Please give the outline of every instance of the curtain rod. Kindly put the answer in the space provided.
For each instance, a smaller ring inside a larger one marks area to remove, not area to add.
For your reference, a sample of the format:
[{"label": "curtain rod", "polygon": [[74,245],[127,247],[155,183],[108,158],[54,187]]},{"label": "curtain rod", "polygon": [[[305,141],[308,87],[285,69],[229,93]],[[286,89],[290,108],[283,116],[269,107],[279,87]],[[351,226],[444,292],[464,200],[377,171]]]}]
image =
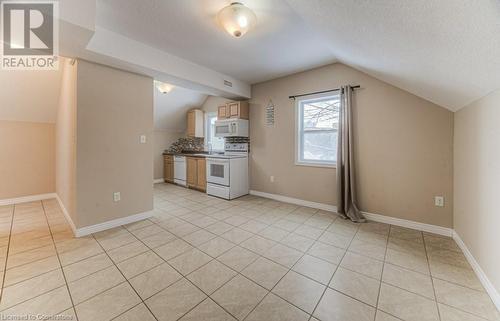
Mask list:
[{"label": "curtain rod", "polygon": [[[294,99],[298,97],[306,96],[310,95],[326,93],[330,92],[339,91],[342,89],[340,88],[336,88],[334,89],[328,90],[315,92],[302,94],[289,96],[289,99]],[[357,86],[349,86],[353,89],[357,89],[360,88],[360,85],[355,85]]]}]

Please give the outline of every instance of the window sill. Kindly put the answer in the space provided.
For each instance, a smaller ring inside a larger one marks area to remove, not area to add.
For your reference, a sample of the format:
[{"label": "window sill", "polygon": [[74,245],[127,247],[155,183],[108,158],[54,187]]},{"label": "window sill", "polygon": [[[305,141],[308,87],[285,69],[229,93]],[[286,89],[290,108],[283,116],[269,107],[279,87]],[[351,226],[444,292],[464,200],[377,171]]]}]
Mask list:
[{"label": "window sill", "polygon": [[326,168],[333,168],[335,169],[337,167],[336,164],[315,163],[311,162],[300,162],[296,161],[295,164],[297,166],[315,167]]}]

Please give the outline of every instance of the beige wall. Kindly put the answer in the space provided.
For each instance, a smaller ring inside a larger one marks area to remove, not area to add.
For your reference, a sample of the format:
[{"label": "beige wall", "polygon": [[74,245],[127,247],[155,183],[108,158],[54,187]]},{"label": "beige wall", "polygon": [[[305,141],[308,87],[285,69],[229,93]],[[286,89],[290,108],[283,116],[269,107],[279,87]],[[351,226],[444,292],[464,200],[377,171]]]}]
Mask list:
[{"label": "beige wall", "polygon": [[497,91],[475,102],[455,113],[455,132],[454,149],[455,173],[454,190],[455,194],[454,213],[454,228],[497,290],[500,290],[500,258],[498,254],[500,218],[498,204],[500,185],[500,128],[498,123],[500,119],[500,90]]},{"label": "beige wall", "polygon": [[19,197],[39,194],[52,193],[55,191],[55,128],[54,124],[48,123],[41,123],[0,120],[0,200]]},{"label": "beige wall", "polygon": [[0,106],[0,120],[24,121],[29,122],[54,123],[56,119],[62,71],[61,69],[53,71],[18,71],[0,70],[0,95],[1,99]]},{"label": "beige wall", "polygon": [[59,94],[61,71],[12,71],[0,70],[0,200],[18,197],[49,193],[55,192],[55,123]]},{"label": "beige wall", "polygon": [[61,88],[57,115],[56,130],[56,192],[74,223],[77,224],[78,220],[76,213],[76,130],[77,94],[76,89],[77,67],[77,63],[72,65],[69,60],[65,60],[60,63],[62,73]]},{"label": "beige wall", "polygon": [[176,141],[181,137],[185,136],[185,132],[180,132],[165,130],[154,130],[153,134],[153,138],[154,166],[154,179],[160,179],[164,177],[164,171],[163,152],[170,147],[170,145]]},{"label": "beige wall", "polygon": [[[152,210],[153,206],[153,86],[152,79],[131,73],[80,60],[78,64],[77,89],[77,211],[78,218],[77,227],[87,226]],[[113,202],[113,192],[121,192],[121,202]],[[147,144],[140,144],[140,135],[147,135]]]},{"label": "beige wall", "polygon": [[[294,100],[287,99],[289,95],[325,90],[348,84],[359,84],[364,88],[356,91],[354,101],[355,143],[355,156],[358,179],[359,205],[363,211],[452,228],[453,180],[453,113],[443,108],[342,64],[334,64],[270,81],[253,85],[250,112],[251,152],[251,189],[317,202],[336,205],[335,169],[299,166],[295,165],[295,126]],[[275,106],[276,124],[271,127],[265,126],[265,108],[271,98]],[[445,208],[434,207],[434,195],[443,195],[446,200]],[[272,174],[275,178],[275,183],[269,182]]]}]

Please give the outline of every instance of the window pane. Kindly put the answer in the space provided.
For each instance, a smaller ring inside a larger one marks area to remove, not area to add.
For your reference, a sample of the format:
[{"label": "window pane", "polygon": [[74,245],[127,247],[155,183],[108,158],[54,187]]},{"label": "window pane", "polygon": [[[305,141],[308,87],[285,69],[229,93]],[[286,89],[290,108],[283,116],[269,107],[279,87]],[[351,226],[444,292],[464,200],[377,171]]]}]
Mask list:
[{"label": "window pane", "polygon": [[335,98],[320,99],[305,101],[302,103],[303,113],[303,130],[313,130],[338,129],[338,122],[339,100]]},{"label": "window pane", "polygon": [[329,162],[335,162],[337,153],[337,131],[319,132],[304,132],[303,137],[303,141],[302,160],[318,161]]}]

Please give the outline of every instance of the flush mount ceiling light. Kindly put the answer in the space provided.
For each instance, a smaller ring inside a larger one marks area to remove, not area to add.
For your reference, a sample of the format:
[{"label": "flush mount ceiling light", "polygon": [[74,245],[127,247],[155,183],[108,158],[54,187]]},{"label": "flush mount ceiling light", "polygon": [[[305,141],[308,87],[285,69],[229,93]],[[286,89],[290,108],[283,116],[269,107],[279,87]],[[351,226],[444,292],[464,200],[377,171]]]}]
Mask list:
[{"label": "flush mount ceiling light", "polygon": [[225,7],[218,13],[217,18],[220,23],[226,30],[229,34],[237,38],[242,36],[247,33],[249,29],[255,25],[257,18],[254,12],[239,2],[234,2],[229,5]]},{"label": "flush mount ceiling light", "polygon": [[155,80],[154,82],[155,86],[158,90],[159,91],[164,94],[169,93],[174,87],[175,86]]}]

